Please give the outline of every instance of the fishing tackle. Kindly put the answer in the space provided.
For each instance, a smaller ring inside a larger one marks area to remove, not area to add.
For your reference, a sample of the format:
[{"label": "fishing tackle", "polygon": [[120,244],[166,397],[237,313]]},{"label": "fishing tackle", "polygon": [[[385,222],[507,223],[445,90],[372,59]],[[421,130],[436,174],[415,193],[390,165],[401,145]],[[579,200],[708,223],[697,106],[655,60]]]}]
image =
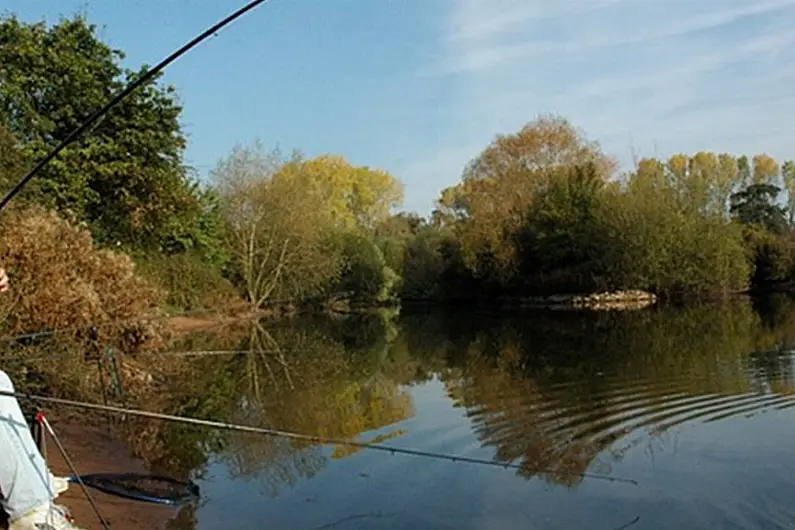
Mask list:
[{"label": "fishing tackle", "polygon": [[197,502],[200,498],[200,490],[198,485],[193,482],[182,482],[169,477],[155,475],[132,473],[93,473],[68,477],[68,483],[81,483],[88,487],[113,495],[138,501],[173,506],[178,506]]}]

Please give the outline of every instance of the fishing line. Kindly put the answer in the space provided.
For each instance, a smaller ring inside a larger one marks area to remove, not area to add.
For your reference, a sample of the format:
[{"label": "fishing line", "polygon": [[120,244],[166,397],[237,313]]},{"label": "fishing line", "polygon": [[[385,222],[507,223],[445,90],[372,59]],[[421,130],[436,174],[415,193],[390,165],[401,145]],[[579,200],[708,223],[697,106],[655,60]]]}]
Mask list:
[{"label": "fishing line", "polygon": [[[231,357],[255,354],[268,354],[277,353],[277,350],[250,349],[248,350],[210,350],[202,351],[198,350],[184,351],[166,351],[160,352],[156,351],[146,352],[147,356],[153,356],[169,358],[208,357]],[[76,352],[70,351],[66,351],[61,353],[48,354],[35,356],[21,355],[7,356],[0,354],[0,361],[8,363],[30,363],[46,361],[52,361],[61,358],[67,359],[74,356]]]},{"label": "fishing line", "polygon": [[153,68],[131,83],[123,90],[114,97],[103,107],[98,110],[76,129],[71,132],[56,148],[51,151],[28,172],[14,188],[9,191],[0,203],[0,211],[4,208],[14,196],[18,194],[25,185],[65,148],[75,140],[101,118],[139,87],[147,82],[161,72],[164,68],[191,49],[207,38],[214,35],[222,28],[243,15],[269,0],[254,0],[211,27],[171,54]]},{"label": "fishing line", "polygon": [[[310,435],[275,429],[256,427],[173,415],[65,399],[48,397],[16,392],[0,391],[0,396],[5,396],[92,410],[104,411],[161,420],[214,428],[224,430],[249,433],[290,439],[326,445],[339,445],[399,454],[490,466],[522,470],[526,468],[519,464],[498,462],[484,459],[425,451],[325,437]],[[594,473],[583,472],[572,474],[584,478],[630,484],[638,486],[638,482],[633,479],[611,476]],[[554,472],[550,469],[539,469],[535,471]]]},{"label": "fishing line", "polygon": [[[229,311],[246,309],[246,307],[239,304],[233,304],[228,307],[194,310],[176,313],[163,314],[126,319],[87,326],[77,326],[32,332],[15,335],[0,336],[0,342],[13,342],[46,337],[51,337],[59,334],[72,333],[80,331],[89,331],[93,328],[98,330],[116,326],[120,326],[138,323],[154,322],[182,317],[194,317],[204,315],[221,315]],[[219,325],[225,323],[219,321]]]}]

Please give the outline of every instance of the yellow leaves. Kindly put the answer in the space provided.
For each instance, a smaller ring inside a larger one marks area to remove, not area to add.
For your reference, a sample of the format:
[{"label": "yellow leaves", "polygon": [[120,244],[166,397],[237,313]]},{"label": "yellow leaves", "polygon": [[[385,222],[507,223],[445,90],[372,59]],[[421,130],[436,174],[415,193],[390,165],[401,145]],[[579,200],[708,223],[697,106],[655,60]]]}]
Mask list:
[{"label": "yellow leaves", "polygon": [[681,154],[674,154],[667,160],[667,169],[669,170],[673,180],[677,183],[684,181],[687,177],[689,162],[687,155]]},{"label": "yellow leaves", "polygon": [[778,163],[771,157],[765,154],[756,154],[752,160],[752,178],[754,184],[777,184],[780,170]]},{"label": "yellow leaves", "polygon": [[739,177],[739,168],[737,160],[733,155],[726,153],[722,153],[718,155],[717,184],[720,189],[725,192],[726,197],[728,197],[732,189],[737,185]]},{"label": "yellow leaves", "polygon": [[341,270],[341,256],[333,248],[331,233],[374,229],[402,199],[402,184],[385,170],[352,166],[341,156],[325,155],[307,160],[295,156],[286,161],[277,151],[266,155],[256,143],[250,147],[236,149],[229,157],[221,161],[213,174],[234,239],[235,251],[246,281],[249,300],[257,304],[274,296],[286,298],[316,294],[338,277]]},{"label": "yellow leaves", "polygon": [[777,184],[780,170],[776,161],[767,155],[761,154],[754,156],[751,163],[745,156],[739,158],[727,153],[698,152],[691,156],[683,154],[673,154],[664,163],[655,159],[644,159],[639,162],[636,172],[630,177],[629,186],[635,192],[646,190],[650,193],[660,193],[664,190],[671,192],[676,196],[679,205],[704,214],[709,213],[726,216],[728,200],[731,194],[753,183],[766,183]]},{"label": "yellow leaves", "polygon": [[598,143],[588,141],[581,130],[577,129],[567,120],[561,117],[548,115],[541,115],[535,120],[525,125],[514,135],[498,135],[495,139],[469,166],[465,174],[465,178],[495,178],[502,179],[514,177],[526,178],[537,172],[563,166],[594,163],[605,178],[611,175],[616,167],[616,162],[602,153]]},{"label": "yellow leaves", "polygon": [[655,159],[640,159],[635,175],[630,180],[630,186],[637,192],[647,191],[653,194],[659,193],[663,189],[666,184],[665,164]]},{"label": "yellow leaves", "polygon": [[323,155],[313,159],[301,162],[297,169],[310,191],[321,197],[333,223],[346,229],[362,228],[371,229],[378,222],[387,218],[392,208],[401,205],[403,197],[403,186],[396,178],[384,170],[370,168],[366,166],[352,166],[343,157],[334,155]]},{"label": "yellow leaves", "polygon": [[715,182],[718,171],[719,163],[718,158],[714,153],[706,152],[698,152],[689,161],[691,176],[701,181],[710,183]]}]

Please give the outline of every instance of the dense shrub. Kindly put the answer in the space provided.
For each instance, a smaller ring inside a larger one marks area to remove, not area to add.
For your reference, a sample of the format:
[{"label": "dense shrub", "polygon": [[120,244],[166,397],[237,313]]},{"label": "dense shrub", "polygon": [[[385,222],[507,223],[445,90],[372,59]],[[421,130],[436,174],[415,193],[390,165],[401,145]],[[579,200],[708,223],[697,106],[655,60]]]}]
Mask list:
[{"label": "dense shrub", "polygon": [[117,342],[134,331],[140,332],[145,322],[158,314],[165,293],[137,274],[134,263],[130,257],[124,254],[97,248],[87,230],[70,224],[55,213],[38,207],[29,207],[24,209],[5,210],[0,221],[0,263],[7,270],[11,280],[10,292],[2,300],[4,333],[16,334],[50,329],[71,329],[76,337],[92,326],[102,329],[105,340]]},{"label": "dense shrub", "polygon": [[223,276],[220,270],[212,264],[205,263],[198,255],[185,253],[172,255],[151,255],[138,258],[137,262],[141,269],[141,274],[163,289],[166,293],[165,302],[169,309],[179,312],[209,309],[221,309],[240,305],[242,300],[235,286]]}]

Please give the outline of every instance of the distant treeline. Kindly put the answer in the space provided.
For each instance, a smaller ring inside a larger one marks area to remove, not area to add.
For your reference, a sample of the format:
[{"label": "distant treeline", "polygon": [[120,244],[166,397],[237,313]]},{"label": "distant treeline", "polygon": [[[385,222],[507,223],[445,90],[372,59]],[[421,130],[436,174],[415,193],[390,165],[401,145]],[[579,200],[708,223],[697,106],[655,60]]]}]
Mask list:
[{"label": "distant treeline", "polygon": [[[640,160],[631,172],[620,174],[615,161],[563,117],[540,115],[515,134],[497,136],[464,170],[460,183],[441,192],[435,211],[426,218],[394,211],[402,204],[402,184],[385,170],[353,165],[336,155],[313,157],[267,150],[257,142],[235,148],[202,183],[183,158],[187,140],[180,121],[182,108],[174,88],[157,80],[138,91],[56,159],[25,190],[17,206],[50,209],[73,228],[88,230],[97,246],[130,255],[145,278],[166,293],[163,301],[174,308],[195,309],[242,298],[258,306],[268,301],[349,293],[361,303],[382,303],[408,299],[455,301],[630,288],[647,290],[666,297],[710,296],[789,282],[795,269],[794,217],[795,165],[762,155],[750,157],[707,153]],[[132,71],[119,65],[124,55],[98,38],[95,27],[82,17],[64,18],[55,24],[27,23],[10,14],[0,20],[0,186],[7,191],[30,166],[147,67]],[[3,244],[5,261],[45,259],[26,239]],[[42,228],[42,238],[56,232]]]},{"label": "distant treeline", "polygon": [[[643,289],[667,298],[712,296],[789,282],[794,274],[795,163],[780,164],[764,153],[751,157],[701,152],[692,155],[676,154],[665,160],[639,159],[634,170],[618,175],[616,162],[563,118],[543,115],[514,134],[498,136],[465,170],[460,183],[443,191],[431,219],[409,221],[413,238],[407,243],[403,266],[403,296],[453,298],[464,296],[492,297],[628,289]],[[786,189],[782,206],[781,188]]]}]

